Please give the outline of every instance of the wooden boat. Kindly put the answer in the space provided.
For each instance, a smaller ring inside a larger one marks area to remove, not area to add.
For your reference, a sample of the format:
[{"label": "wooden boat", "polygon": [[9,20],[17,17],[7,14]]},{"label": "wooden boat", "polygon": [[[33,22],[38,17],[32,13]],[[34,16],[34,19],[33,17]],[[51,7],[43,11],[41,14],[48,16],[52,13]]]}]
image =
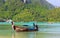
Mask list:
[{"label": "wooden boat", "polygon": [[14,22],[10,22],[12,23],[12,29],[16,31],[16,32],[20,32],[31,31],[38,31],[38,26],[34,24],[33,23],[34,29],[33,30],[29,30],[30,28],[21,27],[17,26],[14,25]]}]

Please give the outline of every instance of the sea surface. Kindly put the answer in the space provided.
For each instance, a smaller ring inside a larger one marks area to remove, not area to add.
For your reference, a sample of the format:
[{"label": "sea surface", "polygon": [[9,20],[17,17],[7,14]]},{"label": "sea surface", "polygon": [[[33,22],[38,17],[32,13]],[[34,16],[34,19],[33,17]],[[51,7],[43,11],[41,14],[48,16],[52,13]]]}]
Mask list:
[{"label": "sea surface", "polygon": [[[0,23],[0,38],[60,38],[60,23],[49,23],[45,22],[44,24],[44,22],[40,22],[36,23],[39,27],[39,31],[29,32],[17,32],[11,29],[11,23],[1,22]],[[30,25],[33,26],[33,22],[31,23],[32,22],[27,23],[29,22],[24,23],[20,22],[22,23],[18,22],[15,22],[15,26],[16,25],[20,26],[21,24],[21,26],[26,24],[30,26]],[[27,26],[26,25],[26,27],[27,27]]]}]

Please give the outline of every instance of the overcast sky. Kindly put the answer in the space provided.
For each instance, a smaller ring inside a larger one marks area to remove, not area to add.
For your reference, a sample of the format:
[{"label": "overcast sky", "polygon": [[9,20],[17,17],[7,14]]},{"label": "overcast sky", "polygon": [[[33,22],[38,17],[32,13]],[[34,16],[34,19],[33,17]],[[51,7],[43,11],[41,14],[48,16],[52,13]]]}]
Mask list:
[{"label": "overcast sky", "polygon": [[56,6],[60,7],[60,0],[47,0],[47,1],[55,6]]}]

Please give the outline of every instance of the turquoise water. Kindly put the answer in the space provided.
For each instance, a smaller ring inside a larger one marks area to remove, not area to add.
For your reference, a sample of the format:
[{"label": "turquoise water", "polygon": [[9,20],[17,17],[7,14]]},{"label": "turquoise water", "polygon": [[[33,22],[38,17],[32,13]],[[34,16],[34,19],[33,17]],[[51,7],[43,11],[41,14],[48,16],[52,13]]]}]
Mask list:
[{"label": "turquoise water", "polygon": [[[14,22],[15,25],[27,25],[32,26],[33,24],[34,23],[38,25],[51,25],[49,26],[53,25],[55,26],[56,25],[60,25],[60,22]],[[7,25],[11,24],[10,25],[12,24],[8,22],[0,22],[0,26],[2,23],[4,25],[9,24]]]},{"label": "turquoise water", "polygon": [[[5,23],[1,22],[0,25],[0,38],[60,38],[60,23],[52,23],[42,22],[38,23],[40,22],[37,23],[35,22],[39,27],[39,31],[29,32],[16,32],[13,30],[8,28],[11,28],[11,24],[12,23],[8,23],[4,22]],[[25,23],[21,22],[15,22],[15,25],[22,25],[26,24],[30,26],[32,26],[34,22],[23,22]],[[4,26],[6,25],[10,25],[10,26]],[[2,25],[3,25],[3,26],[2,27]],[[1,28],[2,28],[2,29],[1,30]],[[3,29],[4,28],[6,29]]]}]

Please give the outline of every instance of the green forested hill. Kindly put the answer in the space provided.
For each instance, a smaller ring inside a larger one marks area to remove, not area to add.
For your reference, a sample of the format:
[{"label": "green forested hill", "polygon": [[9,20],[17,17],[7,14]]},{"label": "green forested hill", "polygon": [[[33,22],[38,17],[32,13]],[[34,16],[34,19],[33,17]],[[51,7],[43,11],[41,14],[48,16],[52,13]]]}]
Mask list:
[{"label": "green forested hill", "polygon": [[51,10],[46,7],[43,7],[45,6],[38,4],[40,3],[34,3],[33,1],[30,3],[29,4],[25,3],[24,3],[20,0],[5,0],[4,2],[1,0],[0,1],[0,18],[7,19],[7,18],[11,19],[15,21],[43,21],[41,22],[46,21],[59,21],[60,20],[59,15],[59,11],[60,9],[56,8],[58,9],[51,9]]},{"label": "green forested hill", "polygon": [[60,8],[57,8],[50,10],[47,12],[48,16],[46,17],[48,17],[48,21],[56,22],[60,22]]}]

